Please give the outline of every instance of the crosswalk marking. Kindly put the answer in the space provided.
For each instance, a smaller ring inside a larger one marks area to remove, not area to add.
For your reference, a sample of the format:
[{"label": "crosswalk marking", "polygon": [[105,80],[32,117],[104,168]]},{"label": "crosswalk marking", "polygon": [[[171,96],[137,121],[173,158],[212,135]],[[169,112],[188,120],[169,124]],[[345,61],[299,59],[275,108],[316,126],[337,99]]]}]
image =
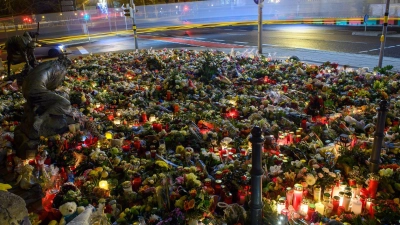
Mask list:
[{"label": "crosswalk marking", "polygon": [[88,54],[89,53],[86,49],[81,46],[78,46],[77,48],[80,52],[82,54]]},{"label": "crosswalk marking", "polygon": [[235,42],[233,43],[242,44],[248,44],[248,42],[247,42],[233,41]]}]

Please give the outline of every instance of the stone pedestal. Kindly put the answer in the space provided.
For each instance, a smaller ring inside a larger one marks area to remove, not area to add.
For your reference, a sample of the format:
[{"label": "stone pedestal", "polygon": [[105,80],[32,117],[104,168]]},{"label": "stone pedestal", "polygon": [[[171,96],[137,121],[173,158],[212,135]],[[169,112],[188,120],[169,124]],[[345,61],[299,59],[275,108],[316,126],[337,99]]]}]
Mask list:
[{"label": "stone pedestal", "polygon": [[[17,156],[23,159],[34,158],[36,154],[36,150],[40,142],[40,136],[48,137],[59,134],[63,134],[69,130],[68,125],[76,123],[76,122],[72,117],[64,115],[60,116],[50,115],[45,112],[38,116],[28,104],[24,104],[24,113],[21,124],[16,127],[14,134],[14,142],[17,152]],[[40,124],[37,126],[38,130],[34,126]]]}]

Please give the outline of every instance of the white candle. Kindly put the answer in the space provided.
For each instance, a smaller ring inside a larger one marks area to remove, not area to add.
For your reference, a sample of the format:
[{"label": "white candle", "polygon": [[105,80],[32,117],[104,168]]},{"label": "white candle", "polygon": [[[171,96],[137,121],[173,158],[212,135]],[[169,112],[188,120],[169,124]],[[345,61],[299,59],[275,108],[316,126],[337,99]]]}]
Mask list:
[{"label": "white candle", "polygon": [[356,215],[357,215],[361,214],[362,210],[362,202],[358,199],[353,199],[352,204],[351,211]]},{"label": "white candle", "polygon": [[105,180],[101,180],[99,183],[99,187],[103,189],[108,190],[109,186],[108,188],[108,182]]},{"label": "white candle", "polygon": [[316,211],[322,215],[324,215],[324,213],[325,207],[323,203],[319,202],[315,204],[316,210]]},{"label": "white candle", "polygon": [[114,122],[115,125],[120,125],[121,124],[121,120],[119,119],[115,119]]}]

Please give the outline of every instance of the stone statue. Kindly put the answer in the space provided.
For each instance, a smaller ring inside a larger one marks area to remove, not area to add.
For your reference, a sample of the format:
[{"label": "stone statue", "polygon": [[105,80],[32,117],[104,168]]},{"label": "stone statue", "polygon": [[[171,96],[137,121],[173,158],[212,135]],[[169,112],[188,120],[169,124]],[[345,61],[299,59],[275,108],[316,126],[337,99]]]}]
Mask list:
[{"label": "stone statue", "polygon": [[20,224],[27,225],[32,223],[25,219],[29,216],[24,199],[19,196],[9,192],[5,191],[0,191],[0,224]]},{"label": "stone statue", "polygon": [[19,35],[13,36],[7,39],[5,44],[5,48],[7,52],[8,77],[10,77],[10,71],[11,65],[13,65],[25,62],[26,63],[25,67],[28,68],[36,66],[37,62],[34,54],[35,42],[31,39],[39,33],[29,32],[24,32],[23,36]]},{"label": "stone statue", "polygon": [[35,144],[26,143],[32,140],[39,140],[40,136],[50,136],[63,133],[69,130],[68,125],[76,123],[72,116],[71,105],[68,94],[59,92],[56,89],[62,84],[67,73],[67,69],[73,62],[65,55],[60,55],[58,59],[42,63],[29,71],[28,75],[24,78],[22,86],[22,93],[27,102],[24,104],[24,113],[21,125],[16,128],[15,135],[15,143],[17,143],[17,155],[22,158],[27,158],[20,152],[29,149],[36,149]]}]

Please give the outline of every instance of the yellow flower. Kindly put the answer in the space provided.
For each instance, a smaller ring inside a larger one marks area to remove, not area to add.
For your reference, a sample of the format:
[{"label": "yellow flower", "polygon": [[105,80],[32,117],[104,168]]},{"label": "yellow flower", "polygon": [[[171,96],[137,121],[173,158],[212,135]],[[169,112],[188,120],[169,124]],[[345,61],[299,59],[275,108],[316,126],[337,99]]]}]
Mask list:
[{"label": "yellow flower", "polygon": [[95,168],[96,171],[101,172],[103,171],[103,167],[99,167]]},{"label": "yellow flower", "polygon": [[96,177],[98,176],[98,171],[94,170],[92,170],[89,172],[89,176]]},{"label": "yellow flower", "polygon": [[124,218],[126,215],[123,211],[119,216],[120,218]]},{"label": "yellow flower", "polygon": [[12,188],[12,186],[8,184],[6,184],[0,183],[0,191],[9,191],[7,190]]}]

